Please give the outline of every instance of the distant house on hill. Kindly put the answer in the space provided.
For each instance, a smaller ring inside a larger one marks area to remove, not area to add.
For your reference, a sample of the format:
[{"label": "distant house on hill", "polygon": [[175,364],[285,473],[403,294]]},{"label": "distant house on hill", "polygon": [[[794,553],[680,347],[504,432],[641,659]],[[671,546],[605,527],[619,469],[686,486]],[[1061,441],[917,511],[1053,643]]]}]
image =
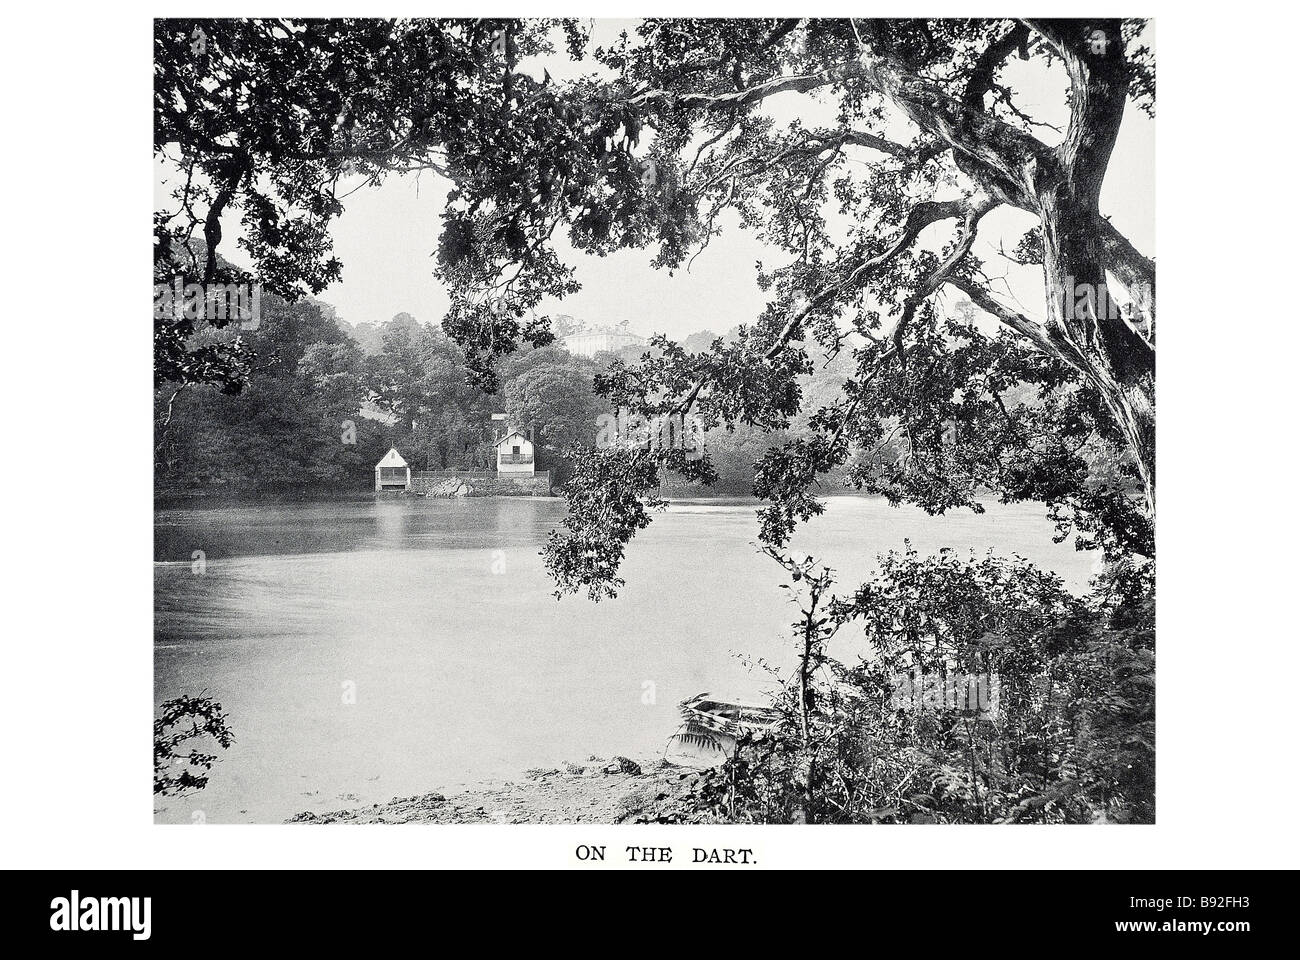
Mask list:
[{"label": "distant house on hill", "polygon": [[410,487],[411,473],[409,466],[395,448],[390,448],[390,450],[375,467],[375,491],[392,490],[406,490]]},{"label": "distant house on hill", "polygon": [[506,434],[497,440],[495,444],[498,476],[508,476],[513,477],[534,475],[534,443],[518,430],[509,430]]},{"label": "distant house on hill", "polygon": [[562,341],[566,349],[572,354],[593,358],[599,352],[616,352],[627,347],[644,346],[646,342],[644,338],[631,333],[621,326],[605,326],[593,328],[588,328],[563,337]]}]

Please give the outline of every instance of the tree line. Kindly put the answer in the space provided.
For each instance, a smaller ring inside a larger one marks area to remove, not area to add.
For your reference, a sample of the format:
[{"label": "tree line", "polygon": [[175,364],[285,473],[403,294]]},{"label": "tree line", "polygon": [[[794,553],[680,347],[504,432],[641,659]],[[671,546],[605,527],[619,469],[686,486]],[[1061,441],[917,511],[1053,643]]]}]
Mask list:
[{"label": "tree line", "polygon": [[[395,445],[415,470],[492,470],[495,466],[492,413],[505,413],[509,424],[535,432],[538,470],[550,470],[559,484],[572,473],[574,450],[595,446],[600,417],[614,408],[594,391],[595,378],[613,363],[638,361],[639,347],[591,358],[571,354],[556,343],[519,352],[502,365],[499,391],[490,395],[466,375],[463,352],[439,327],[402,312],[382,323],[348,323],[328,304],[312,297],[293,303],[267,294],[256,329],[199,325],[189,339],[190,352],[238,340],[242,366],[239,390],[224,389],[217,383],[162,382],[155,391],[156,477],[160,490],[254,495],[259,493],[336,495],[370,490],[374,464]],[[706,438],[707,451],[717,465],[720,480],[712,488],[690,487],[694,494],[749,494],[753,464],[776,439],[754,429],[714,430]],[[834,389],[844,370],[831,367],[809,382],[824,392]],[[689,345],[706,345],[716,337],[707,330],[685,338]]]}]

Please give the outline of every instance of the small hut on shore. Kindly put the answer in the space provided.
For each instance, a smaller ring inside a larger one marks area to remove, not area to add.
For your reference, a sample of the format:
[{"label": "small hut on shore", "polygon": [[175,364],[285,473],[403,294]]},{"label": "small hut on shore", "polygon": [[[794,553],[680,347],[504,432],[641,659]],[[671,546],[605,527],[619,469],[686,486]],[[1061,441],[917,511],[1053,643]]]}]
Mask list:
[{"label": "small hut on shore", "polygon": [[408,464],[395,448],[390,448],[390,450],[375,467],[375,491],[392,490],[408,490],[411,482],[411,472]]},{"label": "small hut on shore", "polygon": [[534,445],[532,439],[517,430],[509,430],[506,434],[495,441],[498,477],[518,477],[525,476],[530,477],[534,475]]}]

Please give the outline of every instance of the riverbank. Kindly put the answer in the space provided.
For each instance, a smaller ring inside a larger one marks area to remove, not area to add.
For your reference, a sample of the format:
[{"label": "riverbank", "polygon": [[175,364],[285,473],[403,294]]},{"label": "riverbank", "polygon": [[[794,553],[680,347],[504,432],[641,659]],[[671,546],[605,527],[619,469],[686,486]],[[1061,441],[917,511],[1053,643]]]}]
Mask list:
[{"label": "riverbank", "polygon": [[622,757],[599,759],[593,757],[581,764],[567,763],[563,769],[551,768],[526,770],[520,779],[482,785],[447,795],[437,792],[391,800],[381,804],[323,812],[303,811],[288,819],[288,823],[332,824],[465,823],[588,823],[613,824],[702,822],[693,797],[700,773],[668,764],[660,759],[638,762]]}]

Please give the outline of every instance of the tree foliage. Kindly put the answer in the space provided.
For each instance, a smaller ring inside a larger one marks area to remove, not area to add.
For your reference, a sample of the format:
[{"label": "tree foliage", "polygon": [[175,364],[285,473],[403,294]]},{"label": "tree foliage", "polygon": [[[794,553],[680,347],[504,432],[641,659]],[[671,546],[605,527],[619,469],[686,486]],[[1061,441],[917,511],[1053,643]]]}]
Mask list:
[{"label": "tree foliage", "polygon": [[220,704],[210,698],[201,695],[197,697],[183,696],[166,701],[160,706],[160,715],[154,719],[154,793],[158,795],[177,795],[204,788],[208,782],[208,772],[219,757],[214,753],[206,752],[215,748],[226,749],[233,745],[235,738]]},{"label": "tree foliage", "polygon": [[[1150,604],[1110,606],[1099,595],[1085,602],[1064,591],[1059,579],[1018,558],[960,557],[948,550],[927,558],[910,549],[882,557],[879,572],[850,596],[803,607],[793,629],[804,651],[798,676],[780,677],[785,724],[772,733],[743,740],[732,760],[706,775],[698,789],[700,806],[729,821],[873,823],[1141,823],[1154,821],[1154,621]],[[794,591],[829,590],[834,577],[810,561],[785,565],[800,573]],[[833,636],[858,631],[867,651],[854,663],[831,657],[827,645]],[[993,685],[991,695],[972,696],[971,678]]]},{"label": "tree foliage", "polygon": [[[354,327],[338,319],[330,306],[309,297],[292,305],[270,295],[258,329],[239,333],[253,359],[245,385],[233,396],[212,384],[164,384],[156,393],[157,479],[167,490],[200,488],[285,493],[343,493],[370,489],[375,463],[395,445],[415,470],[493,469],[492,414],[504,409],[511,424],[539,432],[538,468],[552,471],[558,484],[570,473],[569,447],[593,445],[598,415],[608,408],[591,392],[596,363],[553,347],[517,352],[502,364],[503,396],[491,397],[466,379],[462,352],[442,331],[403,313],[382,324],[366,324],[374,333],[360,344]],[[203,335],[218,341],[233,331],[208,328]]]}]

